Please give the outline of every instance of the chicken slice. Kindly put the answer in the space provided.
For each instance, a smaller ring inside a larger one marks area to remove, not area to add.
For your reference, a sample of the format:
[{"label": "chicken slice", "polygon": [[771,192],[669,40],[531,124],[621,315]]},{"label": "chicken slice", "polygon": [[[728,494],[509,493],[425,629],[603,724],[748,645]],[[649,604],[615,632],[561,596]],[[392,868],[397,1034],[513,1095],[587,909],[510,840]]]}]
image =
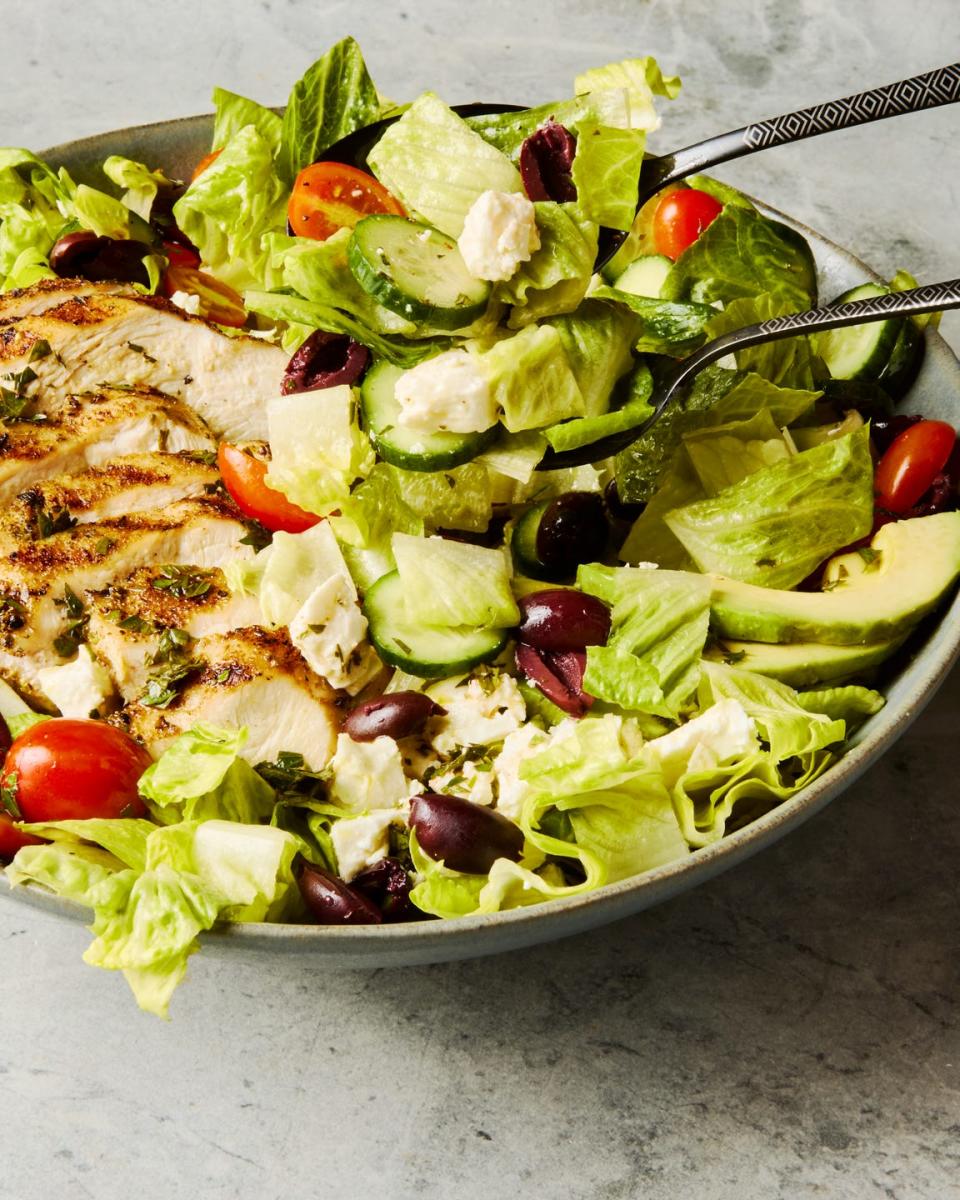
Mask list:
[{"label": "chicken slice", "polygon": [[243,543],[248,529],[232,503],[220,494],[176,502],[159,511],[152,510],[83,525],[21,546],[0,562],[0,674],[31,697],[42,697],[37,670],[64,662],[59,650],[70,650],[60,639],[69,633],[70,624],[87,614],[70,611],[83,603],[86,591],[100,591],[145,564],[188,564],[170,590],[188,591],[195,586],[190,568],[222,566],[228,559],[248,557],[253,549]]},{"label": "chicken slice", "polygon": [[0,422],[0,503],[5,503],[40,480],[105,464],[123,455],[153,451],[213,450],[216,444],[205,424],[182,402],[152,390],[107,388],[94,392],[66,395],[57,409],[39,420],[25,419]]},{"label": "chicken slice", "polygon": [[279,347],[248,336],[228,336],[205,320],[187,314],[158,297],[91,294],[71,297],[39,314],[0,324],[0,382],[16,379],[27,367],[34,377],[21,384],[31,396],[38,395],[40,406],[55,403],[59,394],[101,387],[105,382],[149,386],[181,398],[202,417],[219,436],[231,441],[263,440],[267,437],[266,404],[279,394],[288,357]]},{"label": "chicken slice", "polygon": [[178,453],[155,452],[120,456],[105,464],[73,475],[63,475],[35,483],[9,500],[0,512],[0,555],[10,554],[21,543],[47,536],[74,523],[83,524],[125,514],[163,507],[178,500],[203,495],[215,489],[219,482],[219,472],[203,458],[212,451],[187,451]]},{"label": "chicken slice", "polygon": [[193,674],[175,685],[176,694],[166,707],[155,707],[134,701],[112,719],[144,742],[151,754],[158,757],[177,736],[201,720],[214,725],[248,729],[248,740],[241,754],[250,764],[275,760],[281,751],[300,753],[311,770],[324,768],[334,753],[340,720],[335,692],[309,669],[284,630],[272,631],[255,626],[201,639],[191,648],[191,661],[197,663]]},{"label": "chicken slice", "polygon": [[193,573],[209,586],[204,590],[198,587],[186,589],[200,593],[193,595],[177,594],[167,586],[168,575],[161,566],[147,566],[138,569],[99,592],[88,594],[88,641],[98,659],[106,666],[125,700],[135,699],[144,692],[148,676],[157,665],[156,661],[186,652],[191,640],[261,623],[262,615],[256,597],[231,594],[221,571],[215,568]]},{"label": "chicken slice", "polygon": [[82,279],[51,278],[42,280],[27,288],[17,289],[0,294],[0,321],[7,321],[21,317],[38,315],[72,297],[81,297],[104,295],[118,295],[134,297],[139,294],[131,284],[119,281],[108,281],[94,282]]}]

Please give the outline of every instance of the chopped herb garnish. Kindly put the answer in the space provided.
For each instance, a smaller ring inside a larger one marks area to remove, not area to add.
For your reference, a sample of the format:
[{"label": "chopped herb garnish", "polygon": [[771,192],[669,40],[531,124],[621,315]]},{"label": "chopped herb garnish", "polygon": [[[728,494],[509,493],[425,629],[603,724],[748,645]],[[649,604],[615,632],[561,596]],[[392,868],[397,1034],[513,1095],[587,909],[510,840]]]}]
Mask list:
[{"label": "chopped herb garnish", "polygon": [[858,548],[857,552],[865,563],[864,572],[878,570],[882,556],[882,552],[871,547],[867,546]]},{"label": "chopped herb garnish", "polygon": [[197,598],[206,594],[211,589],[211,581],[199,570],[181,565],[167,564],[159,567],[160,577],[152,579],[152,586],[157,589],[166,590],[175,596],[188,599]]},{"label": "chopped herb garnish", "polygon": [[274,762],[262,762],[256,765],[255,771],[281,795],[290,795],[305,799],[325,799],[327,772],[315,772],[306,767],[305,760],[301,754],[293,752],[280,752]]},{"label": "chopped herb garnish", "polygon": [[35,540],[42,540],[57,533],[64,532],[76,526],[77,522],[66,507],[60,506],[48,512],[41,498],[39,505],[35,504],[31,501],[31,514],[33,521],[32,533]]},{"label": "chopped herb garnish", "polygon": [[86,640],[87,626],[89,618],[82,602],[69,586],[65,586],[63,598],[53,602],[58,606],[64,608],[68,620],[63,632],[53,641],[54,648],[59,657],[70,658]]},{"label": "chopped herb garnish", "polygon": [[723,657],[723,661],[728,665],[734,665],[744,660],[746,656],[746,651],[732,651],[724,647],[722,651]]},{"label": "chopped herb garnish", "polygon": [[251,546],[256,553],[272,543],[272,533],[256,520],[251,519],[243,522],[247,531],[244,537],[240,539],[240,544]]},{"label": "chopped herb garnish", "polygon": [[114,539],[105,536],[98,539],[94,546],[95,553],[100,556],[107,554],[113,547],[116,544]]},{"label": "chopped herb garnish", "polygon": [[113,610],[107,617],[117,622],[120,628],[126,631],[138,633],[152,633],[156,631],[155,623],[133,614],[122,618],[120,610]]},{"label": "chopped herb garnish", "polygon": [[197,450],[180,451],[180,457],[196,462],[203,465],[212,466],[216,465],[217,459],[217,452],[212,450]]},{"label": "chopped herb garnish", "polygon": [[157,359],[151,355],[140,345],[129,340],[126,344],[131,351],[140,355],[148,362],[152,364],[157,364]]},{"label": "chopped herb garnish", "polygon": [[4,779],[0,791],[0,807],[16,820],[22,819],[22,814],[17,801],[18,789],[18,777],[17,772],[13,772]]},{"label": "chopped herb garnish", "polygon": [[190,634],[182,628],[172,627],[163,630],[156,649],[150,660],[152,664],[166,663],[183,660],[191,645],[193,640]]},{"label": "chopped herb garnish", "polygon": [[170,705],[177,697],[188,678],[201,669],[203,665],[199,660],[189,659],[168,664],[151,674],[148,678],[146,689],[139,699],[140,703],[148,707],[164,708]]}]

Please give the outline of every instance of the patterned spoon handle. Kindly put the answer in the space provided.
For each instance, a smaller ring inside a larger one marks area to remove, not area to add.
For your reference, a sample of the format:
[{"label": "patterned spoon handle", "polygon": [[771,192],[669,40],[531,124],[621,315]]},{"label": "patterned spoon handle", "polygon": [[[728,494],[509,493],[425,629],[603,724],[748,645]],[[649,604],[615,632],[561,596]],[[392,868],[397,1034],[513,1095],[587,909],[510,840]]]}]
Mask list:
[{"label": "patterned spoon handle", "polygon": [[553,469],[597,461],[616,453],[644,434],[652,427],[681,390],[702,370],[733,352],[766,342],[803,334],[861,324],[893,317],[905,317],[960,307],[960,278],[842,304],[826,306],[778,317],[728,333],[708,343],[699,350],[677,364],[671,375],[652,398],[653,412],[640,426],[572,451],[547,455],[538,469]]},{"label": "patterned spoon handle", "polygon": [[822,103],[727,132],[664,156],[646,160],[641,176],[640,205],[661,187],[719,163],[771,147],[787,144],[824,133],[960,101],[960,63],[953,63],[920,75],[844,98]]}]

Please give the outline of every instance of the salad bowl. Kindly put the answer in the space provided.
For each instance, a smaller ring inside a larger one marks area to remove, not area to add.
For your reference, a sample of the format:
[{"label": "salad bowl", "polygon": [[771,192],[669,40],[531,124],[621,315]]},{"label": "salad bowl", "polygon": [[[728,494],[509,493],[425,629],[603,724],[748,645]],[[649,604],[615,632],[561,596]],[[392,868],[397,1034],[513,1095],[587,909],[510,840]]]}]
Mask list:
[{"label": "salad bowl", "polygon": [[[205,952],[258,956],[264,953],[313,955],[335,969],[415,965],[500,953],[572,935],[628,916],[684,892],[766,848],[814,814],[849,787],[894,744],[934,695],[960,653],[960,601],[958,597],[914,635],[885,686],[887,704],[852,735],[842,758],[803,792],[741,829],[680,861],[586,894],[491,915],[469,916],[453,921],[424,921],[405,924],[360,926],[237,924],[203,935]],[[106,133],[48,149],[43,156],[55,167],[64,165],[77,181],[97,183],[95,164],[116,153],[154,164],[175,178],[186,178],[210,145],[212,117],[199,116]],[[925,360],[903,408],[960,425],[960,363],[942,338],[928,330]],[[759,210],[794,228],[808,240],[816,259],[821,295],[832,296],[875,276],[858,258],[791,218],[756,201]],[[30,885],[10,892],[20,902],[65,917],[86,921],[90,911]]]}]

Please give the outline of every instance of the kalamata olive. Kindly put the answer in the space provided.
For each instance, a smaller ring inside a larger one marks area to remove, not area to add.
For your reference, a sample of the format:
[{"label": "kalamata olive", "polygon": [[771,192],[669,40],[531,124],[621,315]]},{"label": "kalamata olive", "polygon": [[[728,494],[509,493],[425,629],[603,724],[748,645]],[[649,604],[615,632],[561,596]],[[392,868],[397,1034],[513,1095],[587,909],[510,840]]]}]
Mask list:
[{"label": "kalamata olive", "polygon": [[339,925],[377,924],[382,922],[382,915],[378,907],[365,896],[319,866],[300,857],[295,868],[300,893],[307,907],[317,923]]},{"label": "kalamata olive", "polygon": [[529,198],[535,201],[576,201],[577,191],[572,179],[571,171],[576,151],[576,139],[561,123],[548,121],[522,142],[519,158],[520,171],[524,188]]},{"label": "kalamata olive", "polygon": [[367,348],[346,335],[317,330],[306,339],[290,359],[280,387],[283,394],[306,392],[345,384],[352,385],[362,376],[369,362],[370,354]]},{"label": "kalamata olive", "polygon": [[616,481],[611,479],[604,491],[604,501],[611,517],[615,520],[632,523],[641,516],[646,506],[644,503],[626,503],[620,497]]},{"label": "kalamata olive", "polygon": [[386,922],[394,922],[418,915],[409,898],[411,887],[410,877],[400,862],[394,858],[386,857],[366,868],[353,879],[351,886],[378,906]]},{"label": "kalamata olive", "polygon": [[1,715],[0,718],[0,765],[12,745],[12,736],[6,721]]},{"label": "kalamata olive", "polygon": [[582,717],[593,702],[593,698],[583,691],[582,684],[586,661],[585,653],[578,651],[544,652],[522,642],[516,646],[515,657],[516,665],[525,677],[549,700],[563,711],[577,718]]},{"label": "kalamata olive", "polygon": [[955,510],[960,504],[960,441],[958,441],[942,471],[934,479],[927,491],[914,506],[901,515],[904,519],[930,515],[941,512]]},{"label": "kalamata olive", "polygon": [[520,829],[500,813],[455,796],[426,793],[412,799],[410,807],[410,825],[415,830],[418,843],[425,853],[453,870],[473,874],[486,874],[499,857],[517,861],[522,857],[524,839]]},{"label": "kalamata olive", "polygon": [[571,491],[556,497],[547,507],[540,519],[536,536],[536,554],[543,566],[553,575],[572,575],[580,564],[597,560],[603,556],[609,536],[609,526],[602,499],[598,493]]},{"label": "kalamata olive", "polygon": [[553,651],[582,650],[588,646],[605,644],[609,634],[611,621],[608,607],[598,598],[571,589],[555,588],[532,593],[521,599],[520,604],[522,618],[518,633],[519,640],[540,650]]},{"label": "kalamata olive", "polygon": [[423,693],[412,691],[403,691],[384,695],[359,705],[349,713],[341,727],[354,741],[369,742],[382,735],[397,739],[408,736],[419,731],[431,716],[445,715],[446,710]]},{"label": "kalamata olive", "polygon": [[58,276],[66,278],[82,278],[93,282],[106,281],[120,281],[149,285],[149,276],[142,259],[152,251],[147,244],[135,240],[100,237],[87,229],[66,234],[57,240],[50,252],[49,259],[51,268]]}]

